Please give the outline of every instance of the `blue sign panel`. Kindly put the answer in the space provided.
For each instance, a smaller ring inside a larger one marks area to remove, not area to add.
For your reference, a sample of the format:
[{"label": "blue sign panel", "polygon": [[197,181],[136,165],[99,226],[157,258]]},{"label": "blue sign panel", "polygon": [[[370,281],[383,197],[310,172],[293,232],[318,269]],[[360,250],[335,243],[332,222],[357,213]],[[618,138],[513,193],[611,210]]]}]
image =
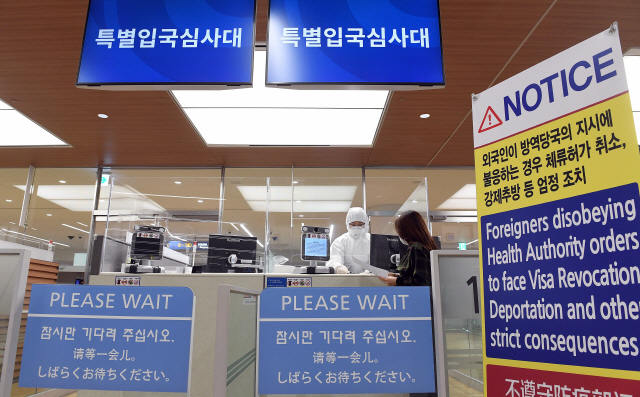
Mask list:
[{"label": "blue sign panel", "polygon": [[374,85],[378,84],[409,85],[445,85],[438,0],[270,0],[270,7],[268,37],[268,57],[267,84],[349,84]]},{"label": "blue sign panel", "polygon": [[525,208],[482,217],[484,294],[486,353],[488,357],[527,361],[636,371],[640,370],[640,343],[637,324],[640,316],[640,269],[638,262],[640,220],[636,211],[640,198],[637,183],[613,188]]},{"label": "blue sign panel", "polygon": [[187,287],[139,287],[132,289],[112,286],[33,285],[30,302],[19,384],[24,387],[159,392],[187,392],[189,381],[194,300],[193,292]]},{"label": "blue sign panel", "polygon": [[287,287],[287,277],[267,277],[267,288],[272,287]]},{"label": "blue sign panel", "polygon": [[259,394],[327,394],[406,393],[435,392],[434,358],[429,287],[396,287],[392,288],[267,288],[261,293],[259,335]]},{"label": "blue sign panel", "polygon": [[212,0],[205,1],[187,0],[91,0],[88,13],[77,85],[124,85],[128,84],[155,85],[237,84],[251,84],[254,34],[255,0],[236,0],[232,1]]}]

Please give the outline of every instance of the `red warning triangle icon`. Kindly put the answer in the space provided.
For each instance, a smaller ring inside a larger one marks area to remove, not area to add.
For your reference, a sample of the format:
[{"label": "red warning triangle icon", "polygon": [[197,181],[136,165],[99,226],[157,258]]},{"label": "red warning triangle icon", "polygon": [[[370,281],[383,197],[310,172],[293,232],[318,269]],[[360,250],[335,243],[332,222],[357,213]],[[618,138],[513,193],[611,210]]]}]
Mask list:
[{"label": "red warning triangle icon", "polygon": [[501,125],[503,124],[502,120],[498,116],[493,109],[492,109],[490,105],[487,109],[480,127],[478,133],[481,133]]}]

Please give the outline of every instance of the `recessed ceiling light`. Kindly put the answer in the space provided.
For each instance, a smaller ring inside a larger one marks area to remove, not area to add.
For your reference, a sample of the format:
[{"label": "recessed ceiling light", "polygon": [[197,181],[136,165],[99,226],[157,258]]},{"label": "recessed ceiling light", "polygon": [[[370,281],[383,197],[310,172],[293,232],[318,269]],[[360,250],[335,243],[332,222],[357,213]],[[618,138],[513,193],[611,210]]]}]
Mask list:
[{"label": "recessed ceiling light", "polygon": [[291,183],[295,184],[298,184],[298,181],[294,181]]},{"label": "recessed ceiling light", "polygon": [[412,203],[416,203],[419,201],[415,200],[412,200]]},{"label": "recessed ceiling light", "polygon": [[59,183],[66,184],[66,181],[62,180],[60,180]]},{"label": "recessed ceiling light", "polygon": [[175,181],[175,184],[180,184],[183,182],[179,181]]},{"label": "recessed ceiling light", "polygon": [[[184,108],[185,113],[208,145],[277,146],[356,146],[371,147],[384,109],[336,109],[322,108],[318,109],[306,108],[201,108]],[[305,133],[300,133],[302,128]]]},{"label": "recessed ceiling light", "polygon": [[476,184],[466,184],[448,199],[443,202],[437,209],[442,210],[473,210],[477,209],[476,198]]},{"label": "recessed ceiling light", "polygon": [[420,117],[421,118],[425,119],[430,117],[430,114],[421,114]]},{"label": "recessed ceiling light", "polygon": [[12,202],[12,200],[10,199],[6,199],[6,202]]},{"label": "recessed ceiling light", "polygon": [[8,222],[11,224],[15,225],[15,223],[13,222]]},{"label": "recessed ceiling light", "polygon": [[[37,191],[37,195],[42,198],[71,211],[90,212],[95,208],[93,208],[95,197],[95,185],[80,185],[59,184],[55,185],[39,185]],[[117,210],[121,212],[135,208],[138,210],[156,211],[164,211],[164,209],[139,192],[125,186],[114,185],[112,192],[111,211]],[[13,185],[13,186],[25,192],[26,185]],[[107,203],[108,199],[100,199],[99,203]]]},{"label": "recessed ceiling light", "polygon": [[254,237],[252,233],[242,224],[240,225],[241,227],[249,236]]},{"label": "recessed ceiling light", "polygon": [[0,134],[0,146],[70,146],[39,125],[16,110],[0,102],[0,124],[2,127]]},{"label": "recessed ceiling light", "polygon": [[36,228],[32,228],[32,230],[38,230]]},{"label": "recessed ceiling light", "polygon": [[47,214],[47,216],[51,217],[53,215],[51,214]]},{"label": "recessed ceiling light", "polygon": [[203,200],[198,200],[198,203],[203,203]]},{"label": "recessed ceiling light", "polygon": [[91,234],[89,232],[79,228],[76,228],[76,227],[65,224],[62,224],[63,226],[76,230],[80,231],[87,234]]},{"label": "recessed ceiling light", "polygon": [[476,199],[476,185],[474,184],[465,184],[462,188],[458,190],[455,194],[451,196],[451,198],[456,199]]},{"label": "recessed ceiling light", "polygon": [[[303,201],[299,200],[296,200],[296,203],[300,203]],[[11,200],[6,200],[9,201]]]},{"label": "recessed ceiling light", "polygon": [[109,117],[108,115],[104,114],[98,114],[98,117],[105,119]]},{"label": "recessed ceiling light", "polygon": [[299,217],[304,217],[304,215],[299,215]]},{"label": "recessed ceiling light", "polygon": [[[629,93],[635,126],[638,144],[640,144],[640,56],[635,55],[628,55],[623,57]],[[634,54],[638,53],[634,51]]]}]

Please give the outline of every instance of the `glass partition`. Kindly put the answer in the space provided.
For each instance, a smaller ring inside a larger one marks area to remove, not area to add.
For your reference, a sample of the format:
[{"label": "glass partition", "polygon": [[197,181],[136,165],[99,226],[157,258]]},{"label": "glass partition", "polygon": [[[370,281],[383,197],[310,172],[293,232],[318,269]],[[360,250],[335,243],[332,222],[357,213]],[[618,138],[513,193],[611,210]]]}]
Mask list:
[{"label": "glass partition", "polygon": [[228,320],[227,359],[226,397],[242,397],[254,395],[256,382],[256,361],[257,319],[257,295],[238,292],[232,290],[229,296],[229,315]]},{"label": "glass partition", "polygon": [[300,235],[302,223],[306,225],[331,227],[333,239],[347,232],[346,225],[346,215],[350,207],[364,207],[364,199],[362,187],[362,168],[294,168],[292,217],[294,224],[293,233],[297,236],[298,252],[300,243]]},{"label": "glass partition", "polygon": [[269,220],[270,254],[274,264],[283,267],[273,268],[273,271],[284,272],[290,272],[294,270],[290,266],[304,266],[308,264],[303,261],[300,255],[301,239],[301,226],[316,226],[330,228],[330,236],[332,241],[337,237],[346,232],[345,218],[350,207],[363,207],[362,192],[362,178],[326,177],[304,177],[294,176],[293,180],[286,178],[271,178],[271,197],[269,203]]},{"label": "glass partition", "polygon": [[73,266],[82,269],[86,264],[87,249],[89,244],[89,232],[95,195],[97,168],[37,168],[34,175],[32,192],[30,197],[27,220],[24,231],[25,239],[24,244],[47,251],[53,251],[53,256],[50,261],[59,263],[61,268]]},{"label": "glass partition", "polygon": [[[19,281],[19,272],[16,271],[22,263],[20,255],[16,254],[8,254],[0,253],[0,327],[4,332],[0,332],[0,343],[3,347],[0,351],[0,364],[7,364],[8,367],[0,380],[0,391],[6,388],[5,383],[14,383],[17,379],[19,375],[19,366],[10,371],[9,370],[10,363],[7,362],[15,359],[17,338],[13,343],[13,353],[6,351],[7,343],[7,339],[10,320],[15,297],[15,286]],[[2,366],[0,366],[0,371],[2,370]]]},{"label": "glass partition", "polygon": [[[472,167],[460,167],[458,168],[394,169],[384,168],[366,168],[366,174],[368,211],[378,214],[391,213],[398,210],[402,212],[407,209],[414,209],[426,215],[427,202],[424,200],[428,191],[428,210],[431,220],[431,231],[433,236],[440,236],[441,249],[477,249],[477,226],[476,203],[475,172]],[[393,219],[380,216],[372,219],[373,232],[378,231],[383,234],[395,234],[392,225]],[[403,196],[407,197],[409,186],[405,184],[405,180],[410,181],[415,187],[410,200],[404,203],[400,202]],[[392,193],[385,194],[389,190],[396,192],[405,192],[395,200],[391,200]],[[411,204],[418,208],[410,208]]]},{"label": "glass partition", "polygon": [[[12,244],[24,244],[29,238],[23,235],[24,229],[19,225],[25,189],[29,172],[29,168],[8,168],[4,169],[0,169],[0,247],[5,248],[12,248]],[[1,242],[9,242],[5,245]]]},{"label": "glass partition", "polygon": [[[105,215],[108,209],[111,216],[106,246],[125,243],[136,224],[162,224],[168,228],[167,240],[172,244],[171,248],[187,256],[189,265],[201,266],[207,263],[206,243],[210,234],[256,237],[258,247],[254,267],[260,268],[267,262],[267,271],[292,272],[294,267],[307,265],[300,257],[301,229],[302,225],[329,227],[332,242],[347,231],[345,220],[349,207],[365,207],[370,220],[370,233],[395,235],[394,220],[401,212],[414,209],[426,216],[429,212],[433,236],[440,236],[443,249],[459,249],[460,243],[477,244],[474,173],[472,169],[367,169],[363,185],[362,168],[227,168],[223,179],[220,169],[159,169],[155,170],[113,169],[104,171],[109,183],[101,189],[96,236],[104,235],[107,224]],[[123,250],[114,250],[122,253],[112,261],[123,262]],[[193,251],[193,242],[201,242],[200,246]],[[118,269],[118,264],[110,267],[111,272]],[[268,246],[268,256],[264,258]]]},{"label": "glass partition", "polygon": [[394,220],[401,213],[408,210],[415,210],[427,216],[427,191],[425,179],[420,177],[366,177],[366,198],[363,194],[363,182],[360,169],[356,169],[361,174],[356,177],[329,177],[297,176],[295,169],[293,179],[285,178],[270,178],[271,186],[271,198],[269,202],[269,229],[270,233],[269,250],[274,265],[285,265],[272,270],[280,272],[291,272],[296,270],[290,267],[307,266],[308,262],[303,261],[300,255],[302,226],[316,226],[329,228],[331,242],[347,232],[346,217],[348,210],[353,207],[364,207],[366,199],[366,208],[370,221],[370,233],[395,235]]},{"label": "glass partition", "polygon": [[466,249],[477,249],[478,245],[478,230],[476,222],[463,222],[454,221],[452,222],[431,222],[433,236],[440,236],[442,249],[455,250],[459,249],[461,243],[464,244]]},{"label": "glass partition", "polygon": [[32,388],[20,388],[18,384],[27,317],[22,312],[26,291],[30,254],[29,250],[0,249],[0,375],[0,395],[14,397],[31,395],[44,390]]},{"label": "glass partition", "polygon": [[480,290],[479,257],[478,251],[472,250],[466,251],[444,250],[433,252],[434,265],[438,270],[443,324],[445,335],[445,358],[449,380],[449,395],[453,397],[483,395],[482,351],[482,328],[480,312]]},{"label": "glass partition", "polygon": [[289,177],[270,178],[269,226],[269,266],[266,272],[275,272],[276,268],[283,269],[279,266],[292,266],[292,247],[296,245],[292,227],[292,220],[291,216],[292,212],[292,183],[293,179]]},{"label": "glass partition", "polygon": [[[103,243],[102,272],[118,272],[123,270],[123,264],[133,262],[130,255],[133,236],[137,227],[148,226],[164,227],[165,231],[164,259],[148,264],[163,268],[165,272],[225,272],[246,273],[262,271],[265,261],[264,256],[269,177],[236,177],[231,173],[225,176],[223,186],[220,170],[109,170],[109,186],[102,189],[99,209],[96,213],[96,235],[106,234],[106,239],[95,241]],[[258,243],[255,253],[244,248],[230,256],[209,255],[210,234],[232,237],[255,237]],[[145,260],[137,264],[148,265]]]},{"label": "glass partition", "polygon": [[[271,237],[266,236],[267,214],[271,222],[282,222],[282,213],[273,212],[267,213],[267,198],[278,201],[282,186],[291,186],[292,178],[292,168],[225,168],[225,182],[224,186],[225,196],[223,216],[223,234],[245,236],[256,236],[258,240],[258,247],[257,259],[269,264],[269,261],[264,259],[267,240],[273,256],[282,255],[279,250],[283,240],[287,239],[287,234],[276,234]],[[267,192],[267,180],[276,190]]]},{"label": "glass partition", "polygon": [[406,211],[413,210],[420,212],[425,218],[427,215],[427,191],[424,177],[369,177],[369,171],[367,171],[366,186],[367,212],[371,217],[371,232],[377,234],[396,235],[394,222],[398,215]]},{"label": "glass partition", "polygon": [[226,175],[224,186],[224,208],[221,227],[221,234],[228,236],[257,237],[257,246],[255,262],[242,267],[236,267],[235,272],[252,272],[256,268],[260,269],[264,268],[265,237],[267,214],[267,205],[268,195],[267,184],[270,178],[262,177],[235,177]]},{"label": "glass partition", "polygon": [[[219,215],[220,205],[220,170],[113,170],[106,172],[108,184],[101,189],[99,209],[96,213],[96,244],[103,243],[101,272],[120,272],[125,264],[132,262],[130,249],[133,239],[133,233],[144,231],[141,227],[151,226],[164,228],[164,238],[163,259],[149,263],[144,260],[137,264],[158,266],[168,273],[182,273],[191,271],[192,267],[205,265],[207,261],[209,235],[218,233],[220,229]],[[106,239],[99,238],[106,234]]]}]

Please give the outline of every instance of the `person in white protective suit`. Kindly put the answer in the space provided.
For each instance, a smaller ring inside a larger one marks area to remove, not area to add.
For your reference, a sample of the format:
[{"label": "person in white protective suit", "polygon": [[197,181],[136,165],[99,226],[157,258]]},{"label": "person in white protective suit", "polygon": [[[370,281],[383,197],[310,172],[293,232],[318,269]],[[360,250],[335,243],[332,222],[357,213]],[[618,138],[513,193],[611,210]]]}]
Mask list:
[{"label": "person in white protective suit", "polygon": [[330,255],[330,260],[326,265],[335,268],[337,274],[358,273],[366,272],[361,263],[369,264],[370,251],[370,235],[368,231],[369,220],[364,208],[355,207],[349,209],[346,217],[346,221],[348,232],[335,239],[331,246]]}]

